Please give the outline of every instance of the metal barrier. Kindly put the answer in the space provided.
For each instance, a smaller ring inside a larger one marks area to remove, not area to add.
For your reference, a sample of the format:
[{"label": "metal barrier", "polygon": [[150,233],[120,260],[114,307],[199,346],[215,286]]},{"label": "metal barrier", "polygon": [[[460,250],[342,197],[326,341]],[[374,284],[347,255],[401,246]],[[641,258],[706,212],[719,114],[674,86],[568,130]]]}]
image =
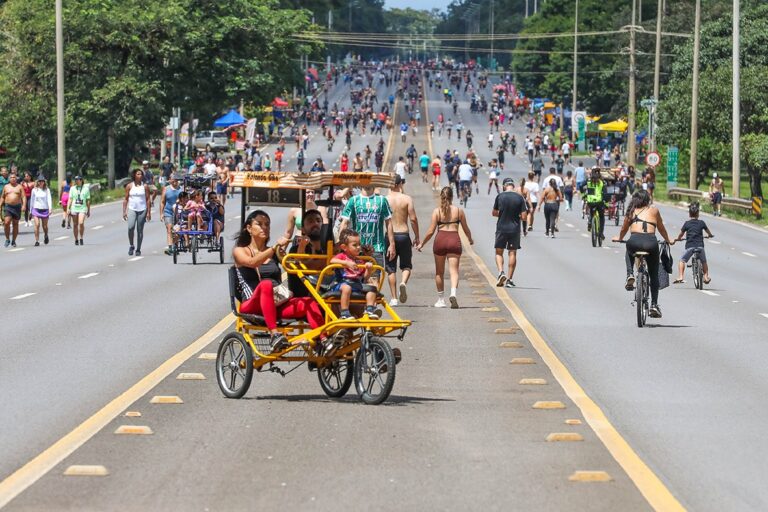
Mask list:
[{"label": "metal barrier", "polygon": [[[673,199],[680,198],[697,199],[701,201],[709,201],[709,193],[699,190],[678,187],[674,187],[667,190],[667,196]],[[724,196],[722,200],[722,207],[736,210],[740,210],[746,213],[754,213],[753,202],[752,200]]]}]

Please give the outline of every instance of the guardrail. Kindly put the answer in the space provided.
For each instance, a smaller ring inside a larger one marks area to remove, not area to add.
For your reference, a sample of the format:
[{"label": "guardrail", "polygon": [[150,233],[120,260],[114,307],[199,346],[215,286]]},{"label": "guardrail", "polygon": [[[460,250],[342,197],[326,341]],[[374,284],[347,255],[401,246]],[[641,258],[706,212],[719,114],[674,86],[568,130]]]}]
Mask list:
[{"label": "guardrail", "polygon": [[[668,197],[673,199],[678,198],[685,198],[703,200],[709,201],[709,193],[704,191],[679,187],[668,188],[667,193]],[[722,200],[722,207],[736,210],[740,210],[746,213],[753,213],[753,204],[751,200],[724,196]]]}]

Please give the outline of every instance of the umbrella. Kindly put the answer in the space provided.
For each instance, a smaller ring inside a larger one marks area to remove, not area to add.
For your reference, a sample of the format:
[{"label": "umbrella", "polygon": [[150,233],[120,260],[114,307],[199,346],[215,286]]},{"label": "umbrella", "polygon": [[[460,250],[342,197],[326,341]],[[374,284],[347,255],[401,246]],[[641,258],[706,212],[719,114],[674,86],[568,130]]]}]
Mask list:
[{"label": "umbrella", "polygon": [[289,103],[281,98],[277,97],[275,97],[272,103],[273,106],[279,108],[284,108],[289,106]]},{"label": "umbrella", "polygon": [[244,123],[246,120],[237,112],[232,108],[227,114],[220,118],[214,121],[214,126],[219,127],[228,127],[230,126]]}]

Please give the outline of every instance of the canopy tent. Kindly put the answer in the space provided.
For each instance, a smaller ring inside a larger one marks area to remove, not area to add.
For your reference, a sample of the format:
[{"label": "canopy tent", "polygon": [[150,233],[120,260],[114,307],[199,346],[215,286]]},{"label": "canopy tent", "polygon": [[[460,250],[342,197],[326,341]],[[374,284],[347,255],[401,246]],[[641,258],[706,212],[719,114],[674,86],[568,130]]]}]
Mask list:
[{"label": "canopy tent", "polygon": [[245,123],[246,120],[239,113],[232,108],[228,113],[222,117],[214,121],[214,126],[219,127],[227,127],[231,126]]},{"label": "canopy tent", "polygon": [[627,130],[628,124],[625,120],[616,120],[608,123],[600,124],[598,126],[599,131],[604,132],[623,132]]},{"label": "canopy tent", "polygon": [[288,102],[279,97],[275,97],[272,102],[272,106],[278,108],[285,108],[289,106]]}]

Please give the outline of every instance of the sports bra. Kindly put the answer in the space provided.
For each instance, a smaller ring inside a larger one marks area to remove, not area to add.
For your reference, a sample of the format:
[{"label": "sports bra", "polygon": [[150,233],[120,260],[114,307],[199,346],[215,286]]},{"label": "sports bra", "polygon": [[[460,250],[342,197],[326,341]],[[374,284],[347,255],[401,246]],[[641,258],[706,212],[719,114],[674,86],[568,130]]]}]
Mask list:
[{"label": "sports bra", "polygon": [[440,226],[454,224],[459,224],[461,220],[457,219],[453,221],[444,221],[440,220],[440,213],[438,213],[438,220],[437,224],[439,229]]},{"label": "sports bra", "polygon": [[656,230],[657,226],[656,223],[653,222],[640,219],[637,214],[634,214],[634,215],[631,220],[630,224],[641,222],[643,223],[643,232],[646,233],[648,232],[648,224],[652,225]]}]

